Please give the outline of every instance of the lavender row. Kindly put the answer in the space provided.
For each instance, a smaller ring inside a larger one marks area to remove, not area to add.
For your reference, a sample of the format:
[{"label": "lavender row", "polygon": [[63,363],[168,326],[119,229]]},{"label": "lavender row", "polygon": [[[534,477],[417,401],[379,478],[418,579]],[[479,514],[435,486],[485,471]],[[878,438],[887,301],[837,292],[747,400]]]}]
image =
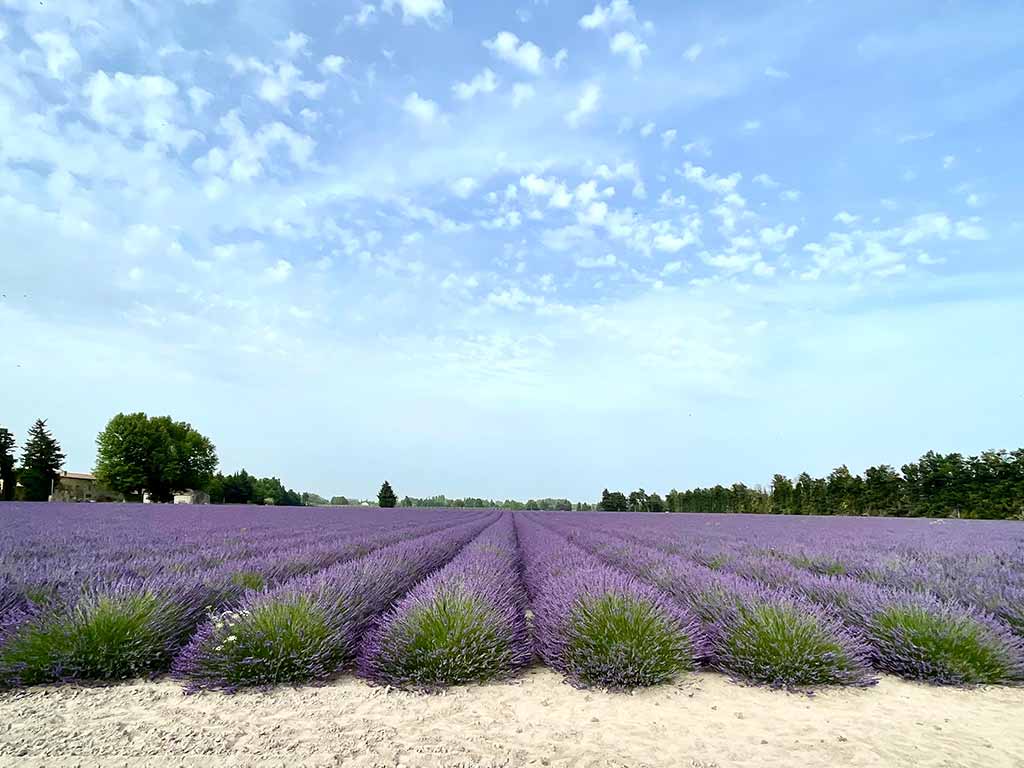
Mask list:
[{"label": "lavender row", "polygon": [[331,677],[354,659],[361,640],[373,620],[423,578],[452,559],[462,547],[496,518],[488,516],[408,542],[393,545],[351,562],[335,566],[306,577],[297,578],[273,590],[247,593],[236,609],[211,615],[174,662],[173,672],[191,688],[233,690],[240,687],[318,681]]},{"label": "lavender row", "polygon": [[564,674],[571,683],[579,687],[594,686],[622,689],[658,684],[694,667],[706,651],[706,642],[698,622],[691,613],[668,598],[665,594],[606,564],[524,515],[516,515],[516,526],[524,562],[525,583],[531,601],[535,650],[543,661]]},{"label": "lavender row", "polygon": [[373,681],[404,687],[431,689],[453,684],[487,680],[506,676],[527,665],[532,660],[532,648],[525,620],[526,597],[520,574],[520,561],[512,513],[506,512],[447,565],[423,581],[376,622],[363,644],[358,661],[359,674]]},{"label": "lavender row", "polygon": [[[665,542],[651,534],[630,536],[632,543],[612,533],[601,534],[580,534],[611,548],[614,557],[624,557],[638,563],[639,552],[659,552],[651,559],[668,558],[679,568],[714,573],[717,579],[732,579],[809,603],[837,617],[867,646],[873,666],[889,673],[939,684],[973,684],[1010,682],[1021,679],[1024,662],[1024,646],[1003,622],[975,608],[942,600],[933,595],[869,584],[850,577],[812,573],[770,556],[717,555],[712,559],[717,570],[712,570],[685,556],[664,553]],[[650,547],[637,543],[637,539],[645,540]]]},{"label": "lavender row", "polygon": [[[974,536],[962,534],[946,541],[948,549],[940,549],[902,536],[889,541],[855,542],[846,537],[820,537],[815,543],[804,539],[796,543],[783,537],[775,519],[747,515],[748,533],[715,524],[712,531],[650,516],[634,516],[630,522],[609,516],[606,525],[628,536],[638,537],[668,551],[678,552],[709,566],[720,567],[732,560],[761,555],[774,557],[816,574],[852,577],[864,582],[899,591],[913,591],[929,594],[943,601],[962,604],[996,616],[1020,637],[1024,637],[1024,572],[1021,568],[1023,546],[1009,548],[985,535],[994,524],[986,522],[969,524]],[[926,522],[927,526],[967,531],[963,526],[952,526],[958,521]],[[679,515],[685,522],[692,516]],[[1009,537],[1016,544],[1016,537]]]},{"label": "lavender row", "polygon": [[716,573],[687,559],[621,539],[613,533],[593,529],[585,531],[563,523],[557,529],[570,535],[570,540],[614,566],[628,572],[669,594],[677,603],[700,618],[710,643],[709,663],[713,667],[743,680],[775,687],[804,687],[826,685],[861,685],[873,683],[866,646],[857,635],[844,627],[838,616],[804,599],[732,575]]},{"label": "lavender row", "polygon": [[[0,685],[15,686],[62,680],[99,680],[120,679],[167,670],[174,656],[210,612],[238,600],[246,591],[246,584],[229,579],[222,571],[195,574],[161,575],[144,579],[131,574],[108,581],[87,580],[74,589],[48,602],[28,600],[13,590],[6,614],[0,614],[0,626],[5,627],[0,640]],[[362,555],[365,550],[394,549],[394,533],[364,538],[361,549],[349,551],[353,555]],[[437,523],[423,528],[423,536],[436,536]]]}]

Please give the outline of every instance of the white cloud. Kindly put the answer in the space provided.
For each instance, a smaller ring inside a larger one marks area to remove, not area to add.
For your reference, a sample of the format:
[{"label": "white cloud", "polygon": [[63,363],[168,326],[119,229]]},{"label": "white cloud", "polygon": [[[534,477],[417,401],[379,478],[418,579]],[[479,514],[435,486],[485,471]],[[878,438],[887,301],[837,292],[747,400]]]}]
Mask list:
[{"label": "white cloud", "polygon": [[565,119],[569,126],[575,128],[582,122],[584,118],[597,110],[601,96],[601,88],[595,83],[588,83],[583,88],[575,108],[565,115]]},{"label": "white cloud", "polygon": [[613,54],[626,56],[629,61],[630,65],[633,69],[641,69],[643,61],[643,56],[647,54],[649,50],[648,46],[641,41],[629,31],[620,31],[613,36],[609,44],[610,50]]},{"label": "white cloud", "polygon": [[517,35],[507,31],[503,31],[498,33],[493,40],[484,40],[483,45],[497,58],[512,64],[529,73],[536,75],[541,74],[544,59],[543,52],[536,44],[528,41],[520,41]]},{"label": "white cloud", "polygon": [[463,199],[467,198],[478,188],[479,184],[473,177],[461,177],[451,184],[452,191],[459,197]]},{"label": "white cloud", "polygon": [[47,31],[32,35],[32,39],[45,54],[47,70],[52,78],[62,80],[68,75],[76,73],[81,68],[81,58],[66,34],[56,31]]},{"label": "white cloud", "polygon": [[726,195],[734,191],[742,176],[738,171],[726,177],[722,177],[709,173],[702,167],[686,161],[684,165],[683,175],[687,180],[700,186],[710,192],[720,195]]},{"label": "white cloud", "polygon": [[138,133],[161,144],[172,146],[180,152],[194,139],[199,138],[200,134],[179,124],[183,111],[179,106],[178,87],[171,81],[159,76],[135,76],[119,72],[112,77],[100,70],[91,76],[84,88],[83,93],[89,101],[89,114],[92,119],[123,137]]},{"label": "white cloud", "polygon": [[742,128],[744,132],[754,132],[758,130],[761,126],[761,122],[758,120],[751,120],[753,119],[744,121]]},{"label": "white cloud", "polygon": [[965,239],[978,241],[989,239],[989,234],[986,228],[981,224],[979,219],[976,217],[966,221],[958,221],[955,226],[955,232],[958,237]]},{"label": "white cloud", "polygon": [[463,100],[468,100],[480,93],[491,93],[496,90],[498,83],[497,79],[493,71],[486,67],[469,82],[459,82],[452,86],[453,92],[458,99]]},{"label": "white cloud", "polygon": [[720,254],[716,255],[702,254],[702,260],[709,265],[721,270],[729,274],[737,273],[746,271],[762,261],[762,255],[758,252],[748,254],[732,253]]},{"label": "white cloud", "polygon": [[763,73],[768,77],[776,79],[788,79],[790,76],[788,72],[776,68],[772,66],[767,66]]},{"label": "white cloud", "polygon": [[344,21],[349,24],[353,24],[360,27],[364,27],[375,21],[377,14],[377,8],[372,4],[368,3],[364,3],[355,14],[351,15],[345,17]]},{"label": "white cloud", "polygon": [[611,268],[615,267],[618,263],[616,256],[611,252],[602,257],[595,257],[577,256],[575,260],[576,266],[583,269],[590,269]]},{"label": "white cloud", "polygon": [[568,59],[569,54],[566,49],[563,48],[558,50],[552,60],[553,65],[556,70],[560,70]]},{"label": "white cloud", "polygon": [[263,76],[257,91],[260,98],[280,108],[286,109],[291,95],[295,93],[300,93],[310,100],[319,99],[326,90],[326,83],[302,80],[301,71],[293,64],[289,62],[278,63],[276,67],[267,65],[254,58],[243,59],[233,55],[227,59],[235,74],[257,73]]},{"label": "white cloud", "polygon": [[772,227],[765,227],[760,230],[759,235],[761,243],[770,247],[778,245],[785,242],[794,237],[798,230],[797,225],[791,225],[788,227],[780,223]]},{"label": "white cloud", "polygon": [[983,202],[981,197],[975,193],[969,193],[965,199],[966,205],[970,207],[975,208],[981,207]]},{"label": "white cloud", "polygon": [[700,154],[704,156],[709,156],[712,154],[710,144],[706,139],[701,139],[683,144],[683,150],[688,154]]},{"label": "white cloud", "polygon": [[767,189],[773,189],[777,188],[781,185],[767,174],[762,173],[753,177],[753,181]]},{"label": "white cloud", "polygon": [[427,125],[431,124],[440,116],[440,109],[436,102],[420,97],[417,92],[412,92],[405,99],[402,106],[403,110],[409,114],[422,124]]},{"label": "white cloud", "polygon": [[340,74],[346,62],[345,58],[339,55],[327,55],[320,63],[318,68],[322,73],[327,74],[336,75]]},{"label": "white cloud", "polygon": [[911,219],[909,223],[903,230],[903,234],[900,240],[900,245],[909,245],[928,238],[935,237],[948,240],[953,228],[952,222],[946,215],[937,213],[930,213],[916,216]]},{"label": "white cloud", "polygon": [[581,28],[589,30],[601,29],[614,24],[623,24],[636,19],[635,10],[628,0],[613,0],[607,7],[600,3],[596,4],[592,12],[581,17],[578,22]]},{"label": "white cloud", "polygon": [[197,114],[202,112],[206,106],[213,98],[213,94],[201,88],[193,86],[188,89],[187,93],[190,103],[193,112]]},{"label": "white cloud", "polygon": [[695,62],[701,54],[703,50],[703,46],[698,43],[697,44],[693,44],[687,48],[683,55],[689,62]]},{"label": "white cloud", "polygon": [[270,282],[275,283],[281,283],[286,281],[291,275],[293,271],[293,267],[291,263],[284,259],[278,259],[274,265],[265,268],[264,273],[265,278]]},{"label": "white cloud", "polygon": [[673,234],[660,234],[655,237],[653,241],[653,245],[656,250],[672,253],[676,253],[687,245],[694,243],[696,239],[688,229],[681,237]]},{"label": "white cloud", "polygon": [[796,201],[800,198],[801,194],[799,190],[790,189],[792,190],[787,190],[781,193],[780,198],[786,201],[792,202]]},{"label": "white cloud", "polygon": [[673,144],[677,136],[677,129],[669,129],[661,133],[662,146],[666,148]]},{"label": "white cloud", "polygon": [[599,226],[603,224],[606,218],[608,211],[608,205],[602,201],[596,201],[591,203],[581,212],[577,214],[578,221],[585,226]]},{"label": "white cloud", "polygon": [[852,214],[844,210],[836,214],[833,218],[834,221],[847,225],[851,225],[859,221],[860,217]]},{"label": "white cloud", "polygon": [[[215,147],[193,162],[193,168],[199,173],[212,176],[229,175],[235,182],[250,182],[263,174],[272,149],[279,146],[285,147],[292,162],[300,168],[308,166],[315,148],[315,141],[310,137],[299,133],[283,123],[276,122],[263,126],[254,134],[250,134],[241,120],[237,110],[233,110],[219,120],[218,131],[231,139],[228,148]],[[212,200],[221,197],[227,190],[223,181],[219,179],[209,179],[205,186],[205,192]]]},{"label": "white cloud", "polygon": [[390,14],[396,6],[400,7],[402,12],[402,20],[404,24],[412,24],[419,20],[430,23],[439,18],[443,18],[446,13],[446,6],[444,0],[382,0],[381,9]]},{"label": "white cloud", "polygon": [[942,160],[942,166],[943,170],[950,170],[955,166],[956,162],[956,157],[953,155],[945,155]]},{"label": "white cloud", "polygon": [[532,85],[525,83],[515,83],[512,89],[512,100],[513,106],[517,108],[527,101],[531,100],[535,95],[535,90]]},{"label": "white cloud", "polygon": [[679,272],[683,266],[683,261],[672,261],[665,264],[662,269],[660,274],[664,277]]},{"label": "white cloud", "polygon": [[287,56],[293,57],[300,53],[307,54],[307,49],[310,38],[304,34],[291,31],[286,39],[282,41],[278,41],[277,45],[284,49]]},{"label": "white cloud", "polygon": [[641,136],[645,138],[651,136],[655,129],[655,123],[651,122],[647,122],[640,130]]},{"label": "white cloud", "polygon": [[946,259],[941,257],[934,257],[925,252],[921,252],[917,257],[917,262],[923,265],[930,266],[942,264],[946,262]]}]

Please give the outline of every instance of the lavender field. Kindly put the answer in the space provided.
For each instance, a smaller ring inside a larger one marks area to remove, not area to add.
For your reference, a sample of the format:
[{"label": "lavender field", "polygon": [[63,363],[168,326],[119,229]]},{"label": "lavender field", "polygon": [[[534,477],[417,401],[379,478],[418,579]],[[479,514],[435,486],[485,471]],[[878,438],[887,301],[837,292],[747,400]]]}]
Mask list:
[{"label": "lavender field", "polygon": [[737,681],[777,688],[872,685],[882,673],[938,685],[1014,684],[1024,679],[1024,526],[1010,522],[617,513],[527,513],[491,510],[22,504],[0,506],[0,688],[168,675],[188,691],[315,683],[350,674],[374,683],[419,690],[512,677],[533,664],[548,665],[576,687],[631,689],[666,683],[701,668],[724,672]]}]

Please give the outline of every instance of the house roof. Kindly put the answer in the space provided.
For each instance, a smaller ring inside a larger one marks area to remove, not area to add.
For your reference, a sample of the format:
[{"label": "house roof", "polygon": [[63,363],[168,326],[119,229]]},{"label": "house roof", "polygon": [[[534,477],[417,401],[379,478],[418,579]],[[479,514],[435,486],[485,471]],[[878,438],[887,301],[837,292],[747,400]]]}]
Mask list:
[{"label": "house roof", "polygon": [[65,472],[67,471],[61,473],[61,478],[94,481],[96,478],[91,474],[87,473]]}]

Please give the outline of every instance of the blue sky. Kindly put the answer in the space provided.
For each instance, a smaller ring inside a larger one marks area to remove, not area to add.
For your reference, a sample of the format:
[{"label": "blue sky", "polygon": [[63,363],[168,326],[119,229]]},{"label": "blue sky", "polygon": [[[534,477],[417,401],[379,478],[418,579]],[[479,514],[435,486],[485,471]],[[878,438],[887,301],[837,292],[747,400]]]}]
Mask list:
[{"label": "blue sky", "polygon": [[772,474],[910,461],[925,451],[1018,447],[1024,430],[1024,297],[1021,116],[1024,112],[1024,12],[1019,3],[781,3],[569,2],[473,3],[450,0],[308,3],[226,0],[1,0],[0,10],[0,359],[0,421],[22,436],[34,417],[47,417],[76,471],[92,467],[95,435],[114,412],[140,410],[189,420],[215,441],[224,468],[280,475],[289,486],[325,493],[372,494],[385,476],[401,494],[596,498],[603,487],[659,490],[737,481],[767,483]]}]

